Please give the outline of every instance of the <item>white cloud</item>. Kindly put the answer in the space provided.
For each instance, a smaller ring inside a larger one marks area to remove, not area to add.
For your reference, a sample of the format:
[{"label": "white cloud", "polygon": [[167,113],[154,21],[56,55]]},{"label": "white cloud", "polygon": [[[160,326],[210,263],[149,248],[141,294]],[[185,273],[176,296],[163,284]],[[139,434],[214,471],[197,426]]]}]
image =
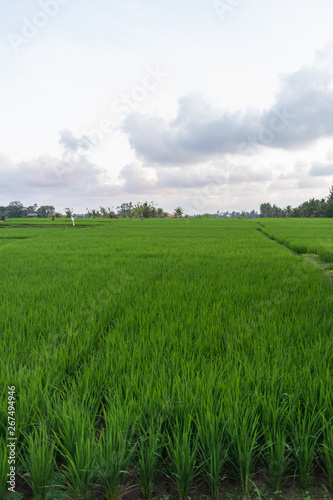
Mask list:
[{"label": "white cloud", "polygon": [[333,134],[333,122],[331,118],[333,106],[333,89],[331,85],[333,78],[331,73],[313,66],[304,68],[283,77],[281,87],[271,108],[261,112],[251,109],[231,113],[226,110],[214,108],[200,95],[189,95],[178,100],[178,112],[175,120],[169,120],[157,115],[130,114],[124,122],[123,129],[128,135],[130,145],[141,159],[148,162],[164,165],[177,165],[203,161],[230,154],[255,154],[263,148],[292,150],[308,146],[314,141],[328,137]]}]

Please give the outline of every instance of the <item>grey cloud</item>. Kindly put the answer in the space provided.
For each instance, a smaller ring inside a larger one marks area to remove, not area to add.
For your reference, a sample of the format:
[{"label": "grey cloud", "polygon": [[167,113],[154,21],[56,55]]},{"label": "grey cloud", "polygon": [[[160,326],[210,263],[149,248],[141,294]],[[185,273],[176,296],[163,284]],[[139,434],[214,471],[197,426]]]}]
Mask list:
[{"label": "grey cloud", "polygon": [[72,132],[72,131],[65,129],[59,132],[60,136],[59,144],[60,144],[64,147],[65,153],[78,153],[82,155],[87,154],[87,152],[97,145],[99,141],[99,138],[93,137],[86,135],[81,136],[83,137],[76,138]]},{"label": "grey cloud", "polygon": [[139,163],[134,162],[123,167],[119,175],[119,179],[125,181],[122,188],[125,192],[130,193],[138,193],[142,192],[146,193],[151,191],[155,188],[156,182],[154,179],[149,178],[147,170],[143,168]]},{"label": "grey cloud", "polygon": [[1,183],[0,188],[0,195],[7,198],[8,193],[15,193],[15,197],[39,199],[43,196],[47,196],[52,199],[65,195],[72,197],[82,196],[115,191],[112,187],[104,184],[99,178],[105,171],[90,163],[84,159],[79,163],[70,167],[63,161],[46,155],[27,161],[16,163],[5,157],[0,154],[0,177],[6,181]]},{"label": "grey cloud", "polygon": [[179,168],[163,168],[157,169],[158,181],[156,186],[160,189],[177,189],[200,188],[205,186],[213,182],[218,182],[218,180],[214,173],[208,175],[204,172],[200,172],[197,168],[185,167],[181,169]]},{"label": "grey cloud", "polygon": [[285,168],[284,169],[282,165],[278,165],[277,172],[277,178],[283,181],[286,180],[293,180],[301,178],[308,174],[309,166],[310,165],[306,162],[302,161],[297,161],[293,167]]},{"label": "grey cloud", "polygon": [[254,112],[243,113],[239,112],[233,113],[226,113],[218,116],[217,112],[212,113],[209,105],[205,103],[202,97],[192,95],[181,99],[177,118],[171,123],[156,115],[144,116],[138,113],[131,113],[124,122],[123,129],[128,136],[131,147],[135,150],[139,158],[155,164],[176,165],[204,161],[212,155],[218,155],[222,153],[237,153],[241,142],[245,141],[248,136],[256,132],[259,115]]},{"label": "grey cloud", "polygon": [[158,168],[150,167],[135,162],[126,166],[120,171],[119,178],[124,182],[123,187],[124,191],[135,193],[155,192],[174,191],[178,189],[186,189],[201,188],[210,184],[220,182],[226,182],[226,178],[222,174],[215,171],[204,166],[200,167],[190,167],[186,166],[181,168],[177,167],[162,167]]},{"label": "grey cloud", "polygon": [[262,170],[257,169],[246,166],[239,167],[233,168],[230,174],[229,180],[230,184],[253,183],[262,183],[268,181],[272,179],[272,172],[266,169]]},{"label": "grey cloud", "polygon": [[[312,142],[318,139],[329,137],[333,132],[333,122],[332,118],[333,106],[333,90],[331,89],[332,75],[327,71],[313,67],[308,68],[303,68],[292,74],[284,77],[282,87],[277,97],[277,102],[270,110],[263,114],[262,121],[263,127],[269,128],[277,115],[282,112],[285,118],[285,124],[280,120],[281,129],[276,131],[273,136],[271,146],[289,149],[293,149]],[[277,128],[279,126],[277,119],[276,121]]]},{"label": "grey cloud", "polygon": [[316,67],[307,67],[299,70],[282,78],[281,86],[274,103],[270,108],[260,112],[252,109],[230,113],[222,109],[213,108],[199,94],[191,94],[179,100],[178,113],[174,121],[169,121],[158,115],[144,115],[137,113],[130,114],[123,123],[123,130],[128,136],[130,145],[141,160],[157,165],[181,165],[201,162],[229,154],[237,154],[244,155],[256,153],[261,147],[285,149],[289,150],[303,147],[318,139],[329,137],[333,132],[333,92],[331,85],[333,78],[329,71]]},{"label": "grey cloud", "polygon": [[188,166],[178,167],[152,167],[148,168],[144,165],[135,163],[124,166],[119,175],[119,179],[124,180],[123,190],[130,193],[169,192],[173,192],[178,189],[195,190],[213,194],[226,187],[232,185],[263,183],[270,181],[273,176],[271,170],[255,168],[246,166],[237,166],[226,164],[221,168],[216,167],[212,165],[204,165],[193,167]]},{"label": "grey cloud", "polygon": [[314,177],[327,176],[333,176],[333,164],[315,164],[314,166],[313,164],[309,171],[309,175]]},{"label": "grey cloud", "polygon": [[325,189],[325,196],[327,195],[326,191],[328,191],[327,184],[325,181],[319,178],[314,179],[310,177],[305,177],[303,178],[298,180],[297,184],[297,188],[300,189],[308,189],[323,188],[324,191]]}]

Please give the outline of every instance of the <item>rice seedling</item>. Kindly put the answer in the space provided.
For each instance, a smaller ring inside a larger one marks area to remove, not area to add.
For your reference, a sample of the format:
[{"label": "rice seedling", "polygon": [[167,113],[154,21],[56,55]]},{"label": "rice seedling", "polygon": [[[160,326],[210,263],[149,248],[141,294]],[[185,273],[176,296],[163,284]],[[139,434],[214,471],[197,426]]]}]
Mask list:
[{"label": "rice seedling", "polygon": [[8,478],[7,474],[9,473],[9,468],[6,442],[4,438],[0,437],[0,497],[1,499],[5,498],[5,494],[7,490],[8,485],[7,482]]},{"label": "rice seedling", "polygon": [[42,424],[39,428],[35,428],[32,434],[27,436],[26,449],[26,469],[25,480],[32,490],[35,496],[36,500],[46,500],[47,488],[50,486],[54,468],[54,447],[55,447],[53,439],[48,435],[46,425]]},{"label": "rice seedling", "polygon": [[59,450],[64,448],[70,456],[74,456],[77,450],[76,446],[78,441],[85,438],[90,438],[94,435],[95,415],[88,411],[87,408],[75,404],[75,397],[73,401],[58,401],[54,409],[51,422],[53,431],[59,445]]},{"label": "rice seedling", "polygon": [[163,445],[161,430],[161,421],[157,421],[157,425],[153,420],[146,430],[142,424],[140,427],[140,441],[138,447],[137,468],[138,466],[138,477],[142,493],[145,499],[150,500],[152,497],[154,486],[158,478],[158,469],[161,458],[160,451]]},{"label": "rice seedling", "polygon": [[320,453],[322,460],[325,465],[325,469],[328,477],[329,485],[332,492],[333,490],[333,424],[332,419],[328,420],[324,417],[323,418],[324,433],[323,442],[320,449]]},{"label": "rice seedling", "polygon": [[296,464],[296,470],[300,480],[300,484],[302,488],[306,488],[309,482],[311,470],[314,464],[316,453],[316,447],[317,441],[322,431],[321,420],[321,413],[314,408],[303,407],[298,403],[298,407],[290,414],[288,423],[289,427],[291,441]]},{"label": "rice seedling", "polygon": [[182,424],[178,424],[174,430],[172,436],[169,436],[168,447],[171,462],[170,467],[170,472],[176,485],[180,500],[186,500],[190,493],[195,477],[200,473],[200,469],[197,463],[197,456],[198,442],[197,435],[193,433],[192,427],[192,423],[190,419],[186,419]]},{"label": "rice seedling", "polygon": [[204,477],[209,488],[212,500],[216,500],[218,496],[218,488],[223,478],[222,471],[228,457],[228,447],[225,429],[226,424],[222,419],[220,414],[208,407],[203,407],[197,417],[196,423],[199,440],[199,448]]},{"label": "rice seedling", "polygon": [[262,454],[267,464],[267,472],[270,479],[273,491],[280,490],[281,484],[289,463],[290,451],[287,441],[287,425],[289,413],[291,411],[290,407],[278,401],[267,400],[263,405],[262,414],[263,428],[263,432],[265,443],[265,447]]},{"label": "rice seedling", "polygon": [[228,422],[226,427],[229,435],[230,443],[230,459],[237,477],[239,478],[243,492],[247,494],[249,490],[249,481],[259,449],[259,441],[260,434],[259,425],[259,416],[256,412],[256,406],[251,405],[248,400],[244,400],[233,405],[230,400],[228,409],[227,407]]},{"label": "rice seedling", "polygon": [[[102,429],[98,442],[97,463],[97,475],[102,485],[107,500],[118,500],[124,487],[124,481],[129,467],[136,449],[136,443],[133,442],[133,438],[135,429],[132,415],[127,408],[118,405],[109,405],[104,411],[105,428]],[[131,489],[127,484],[126,491]]]},{"label": "rice seedling", "polygon": [[95,485],[96,477],[95,467],[96,453],[96,445],[95,438],[86,437],[83,431],[75,443],[75,451],[73,455],[65,446],[61,446],[62,454],[66,462],[64,466],[63,475],[66,479],[68,495],[71,500],[90,500],[92,497],[92,491]]},{"label": "rice seedling", "polygon": [[54,416],[56,423],[56,428],[55,436],[58,446],[58,450],[65,464],[63,468],[63,475],[66,479],[67,487],[70,497],[74,500],[89,500],[96,480],[95,464],[96,456],[96,450],[95,431],[94,426],[95,420],[94,416],[83,407],[79,407],[73,404],[73,400],[68,402],[64,401],[61,406],[59,405]]}]

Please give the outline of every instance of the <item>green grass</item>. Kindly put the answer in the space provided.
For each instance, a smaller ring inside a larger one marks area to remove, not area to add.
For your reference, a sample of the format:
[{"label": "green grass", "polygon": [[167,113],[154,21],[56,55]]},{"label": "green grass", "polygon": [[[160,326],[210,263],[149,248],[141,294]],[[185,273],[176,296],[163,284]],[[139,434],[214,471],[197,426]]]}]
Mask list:
[{"label": "green grass", "polygon": [[[256,230],[260,227],[272,237],[305,246],[307,252],[324,248],[333,255],[333,244],[325,234],[333,229],[333,220],[260,221],[236,220],[101,220],[81,222],[84,228],[60,225],[56,228],[9,227],[13,221],[6,221],[6,228],[0,228],[0,243],[11,234],[21,239],[10,238],[0,251],[0,336],[0,380],[3,387],[16,386],[16,409],[17,447],[29,464],[50,452],[49,448],[39,449],[36,431],[44,422],[46,435],[55,437],[55,460],[66,481],[68,494],[74,498],[90,498],[95,487],[103,487],[109,498],[118,498],[126,488],[141,488],[147,498],[151,497],[157,474],[163,470],[172,472],[181,498],[186,498],[198,470],[202,471],[212,495],[216,496],[224,476],[236,477],[245,492],[249,490],[252,472],[266,470],[273,485],[280,485],[293,474],[302,486],[308,485],[317,463],[323,467],[332,482],[332,437],[327,422],[331,421],[333,406],[332,354],[333,298],[331,285],[316,268]],[[0,395],[0,439],[6,438],[7,420],[6,391]],[[18,463],[18,470],[25,471],[24,464]]]}]

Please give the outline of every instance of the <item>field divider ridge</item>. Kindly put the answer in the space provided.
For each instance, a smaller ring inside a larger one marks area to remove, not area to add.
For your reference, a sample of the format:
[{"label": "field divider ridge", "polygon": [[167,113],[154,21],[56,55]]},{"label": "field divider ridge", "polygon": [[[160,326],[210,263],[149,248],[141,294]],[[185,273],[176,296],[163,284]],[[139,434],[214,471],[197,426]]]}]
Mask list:
[{"label": "field divider ridge", "polygon": [[297,256],[302,258],[302,261],[310,264],[318,269],[328,278],[330,282],[333,282],[333,263],[326,259],[322,256],[317,253],[308,253],[301,250],[294,249],[285,241],[280,240],[275,236],[264,231],[266,230],[265,226],[258,222],[259,227],[255,228],[258,231],[264,236],[290,251],[293,254]]}]

